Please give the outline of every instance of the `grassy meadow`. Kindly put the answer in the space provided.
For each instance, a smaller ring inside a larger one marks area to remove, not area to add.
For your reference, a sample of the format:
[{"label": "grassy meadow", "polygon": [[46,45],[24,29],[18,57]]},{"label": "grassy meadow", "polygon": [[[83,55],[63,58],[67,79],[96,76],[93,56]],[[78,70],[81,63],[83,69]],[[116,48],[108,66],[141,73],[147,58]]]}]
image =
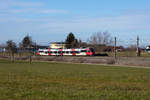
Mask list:
[{"label": "grassy meadow", "polygon": [[22,61],[18,61],[13,63],[4,60],[0,60],[0,100],[149,100],[150,92],[150,69],[138,68],[121,67],[117,67],[97,65],[75,64],[56,63],[42,62],[33,62],[31,65],[27,62]]}]

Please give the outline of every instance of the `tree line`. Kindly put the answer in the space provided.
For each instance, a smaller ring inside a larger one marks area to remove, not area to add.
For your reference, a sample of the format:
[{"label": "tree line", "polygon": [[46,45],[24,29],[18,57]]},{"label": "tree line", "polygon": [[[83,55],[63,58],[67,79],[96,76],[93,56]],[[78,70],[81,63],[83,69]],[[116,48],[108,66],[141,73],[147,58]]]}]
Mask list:
[{"label": "tree line", "polygon": [[[18,52],[18,49],[16,43],[11,40],[8,40],[6,43],[6,48],[9,54],[10,54],[10,58],[13,63],[14,60],[14,54]],[[26,35],[28,36],[25,36],[19,45],[19,48],[25,50],[31,48],[31,46],[35,45],[35,44],[32,40],[30,36]]]},{"label": "tree line", "polygon": [[[71,32],[68,34],[64,42],[67,49],[68,48],[77,48],[91,46],[95,48],[96,48],[96,51],[99,47],[99,46],[103,47],[101,46],[111,45],[113,43],[112,38],[109,32],[105,31],[106,32],[98,32],[94,33],[90,36],[86,42],[82,42],[81,40],[76,38],[74,34]],[[36,49],[40,48],[40,45],[38,45],[34,42],[32,40],[30,36],[28,35],[26,36],[25,36],[19,44],[19,47],[18,47],[17,46],[15,42],[11,40],[8,40],[6,43],[6,48],[9,53],[10,53],[10,57],[13,62],[14,56],[14,54],[17,53],[18,48],[19,48],[21,50],[28,50],[32,48]]]},{"label": "tree line", "polygon": [[98,32],[94,33],[88,38],[87,42],[85,42],[83,43],[79,38],[79,40],[75,38],[74,34],[72,32],[68,34],[68,35],[65,41],[66,47],[67,48],[75,48],[89,45],[94,46],[100,45],[98,46],[102,45],[105,46],[109,46],[113,44],[113,39],[110,33],[106,31],[104,32]]}]

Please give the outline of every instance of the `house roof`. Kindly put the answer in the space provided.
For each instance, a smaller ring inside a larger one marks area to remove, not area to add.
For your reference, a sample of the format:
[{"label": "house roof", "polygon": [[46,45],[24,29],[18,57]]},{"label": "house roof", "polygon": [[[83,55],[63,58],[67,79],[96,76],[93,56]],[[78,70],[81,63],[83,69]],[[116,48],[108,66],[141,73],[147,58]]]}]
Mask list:
[{"label": "house roof", "polygon": [[51,42],[51,44],[65,44],[65,42]]}]

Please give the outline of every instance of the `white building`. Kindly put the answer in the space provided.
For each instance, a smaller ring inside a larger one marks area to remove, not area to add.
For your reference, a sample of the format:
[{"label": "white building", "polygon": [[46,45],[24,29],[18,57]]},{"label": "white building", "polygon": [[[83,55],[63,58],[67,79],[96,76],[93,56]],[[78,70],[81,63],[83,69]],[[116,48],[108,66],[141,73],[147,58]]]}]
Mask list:
[{"label": "white building", "polygon": [[57,48],[55,49],[61,48],[65,48],[65,43],[63,42],[51,42],[50,44],[50,48]]}]

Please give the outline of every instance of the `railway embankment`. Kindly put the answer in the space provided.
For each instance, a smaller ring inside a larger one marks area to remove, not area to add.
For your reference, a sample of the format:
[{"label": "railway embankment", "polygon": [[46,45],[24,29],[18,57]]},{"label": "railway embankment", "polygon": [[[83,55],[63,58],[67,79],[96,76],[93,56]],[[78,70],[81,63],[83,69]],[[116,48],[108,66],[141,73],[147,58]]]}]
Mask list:
[{"label": "railway embankment", "polygon": [[35,60],[49,61],[64,62],[80,63],[95,64],[110,64],[121,65],[136,66],[141,66],[150,67],[150,57],[119,57],[116,59],[113,58],[115,57],[92,57],[94,56],[90,57],[76,57],[60,56],[33,56],[32,59]]},{"label": "railway embankment", "polygon": [[[32,60],[35,61],[47,61],[51,62],[49,61],[62,62],[77,63],[97,64],[107,64],[122,65],[133,66],[150,67],[150,57],[119,57],[116,59],[113,58],[115,57],[104,57],[98,56],[100,57],[96,56],[97,57],[93,56],[89,57],[91,56],[32,56]],[[15,60],[29,60],[29,56],[20,56],[22,57],[17,56],[16,55]],[[7,57],[0,56],[0,59],[8,59],[11,57],[7,56]]]}]

